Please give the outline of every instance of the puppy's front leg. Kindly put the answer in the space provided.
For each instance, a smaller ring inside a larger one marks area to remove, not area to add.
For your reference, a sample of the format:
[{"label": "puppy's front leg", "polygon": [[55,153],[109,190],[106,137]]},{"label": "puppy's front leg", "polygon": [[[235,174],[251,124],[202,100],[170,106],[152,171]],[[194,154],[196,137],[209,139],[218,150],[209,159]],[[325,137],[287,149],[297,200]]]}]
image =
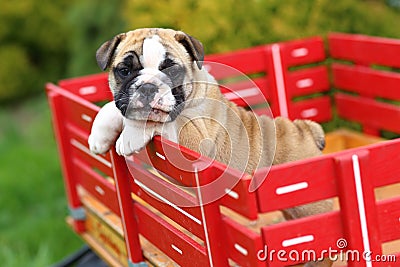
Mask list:
[{"label": "puppy's front leg", "polygon": [[116,143],[116,150],[117,154],[124,156],[128,156],[134,153],[136,153],[143,149],[155,135],[155,129],[147,122],[124,119],[124,127],[122,132]]},{"label": "puppy's front leg", "polygon": [[114,145],[116,139],[122,130],[123,124],[123,117],[119,109],[115,105],[114,101],[108,103],[101,108],[99,112],[96,116],[92,126],[91,133],[88,140],[89,147],[92,152],[96,154],[102,154],[108,151],[112,145]]}]

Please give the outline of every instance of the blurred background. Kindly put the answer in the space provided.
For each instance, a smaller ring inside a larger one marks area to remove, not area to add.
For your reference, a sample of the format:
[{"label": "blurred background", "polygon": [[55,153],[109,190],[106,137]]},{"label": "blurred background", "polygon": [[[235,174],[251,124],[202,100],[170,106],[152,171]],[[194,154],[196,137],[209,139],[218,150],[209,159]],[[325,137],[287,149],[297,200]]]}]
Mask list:
[{"label": "blurred background", "polygon": [[57,150],[53,135],[49,109],[44,92],[44,84],[66,78],[80,76],[99,72],[95,59],[95,52],[102,43],[118,33],[141,27],[165,27],[183,30],[202,41],[208,54],[226,51],[268,43],[318,35],[325,36],[330,32],[359,33],[385,37],[400,38],[400,0],[337,0],[333,2],[328,0],[218,0],[173,0],[163,1],[129,0],[104,1],[88,0],[25,0],[21,1],[1,1],[0,6],[0,257],[2,266],[48,266],[80,248],[82,243],[65,224],[64,220],[67,213],[67,207]]}]

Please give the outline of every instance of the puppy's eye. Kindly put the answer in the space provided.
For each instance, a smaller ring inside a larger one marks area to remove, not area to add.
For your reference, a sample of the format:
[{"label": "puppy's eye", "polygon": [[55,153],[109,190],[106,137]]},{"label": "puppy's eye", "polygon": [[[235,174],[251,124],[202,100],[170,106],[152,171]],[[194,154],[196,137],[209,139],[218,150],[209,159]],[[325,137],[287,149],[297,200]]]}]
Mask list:
[{"label": "puppy's eye", "polygon": [[160,63],[159,70],[162,70],[160,71],[167,69],[176,65],[176,63],[170,59],[169,58],[165,59],[161,64]]},{"label": "puppy's eye", "polygon": [[130,75],[131,74],[131,70],[129,68],[125,67],[122,67],[117,70],[118,74],[122,77],[126,77]]}]

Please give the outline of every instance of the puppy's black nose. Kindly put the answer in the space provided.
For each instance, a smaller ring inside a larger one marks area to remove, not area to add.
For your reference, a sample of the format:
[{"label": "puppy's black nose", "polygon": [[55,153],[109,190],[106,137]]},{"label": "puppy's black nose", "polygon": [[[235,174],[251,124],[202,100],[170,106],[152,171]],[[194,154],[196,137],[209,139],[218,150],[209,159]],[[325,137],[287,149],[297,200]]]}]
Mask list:
[{"label": "puppy's black nose", "polygon": [[140,101],[145,105],[149,104],[154,98],[155,94],[158,92],[158,88],[156,85],[149,83],[145,83],[136,89],[139,94],[139,101]]}]

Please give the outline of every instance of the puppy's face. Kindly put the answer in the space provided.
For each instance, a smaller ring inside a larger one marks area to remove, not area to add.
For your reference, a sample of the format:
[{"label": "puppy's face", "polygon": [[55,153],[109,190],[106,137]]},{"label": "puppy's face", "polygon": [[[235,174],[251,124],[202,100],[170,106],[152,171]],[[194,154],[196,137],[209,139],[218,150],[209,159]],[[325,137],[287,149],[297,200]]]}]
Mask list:
[{"label": "puppy's face", "polygon": [[141,29],[118,35],[111,40],[103,44],[98,50],[96,56],[99,66],[104,70],[110,67],[109,82],[114,98],[116,106],[126,118],[134,120],[141,120],[159,122],[166,122],[174,120],[180,113],[184,107],[185,100],[190,95],[192,86],[186,86],[192,81],[193,71],[200,69],[204,55],[202,46],[200,42],[182,32],[165,29]]}]

